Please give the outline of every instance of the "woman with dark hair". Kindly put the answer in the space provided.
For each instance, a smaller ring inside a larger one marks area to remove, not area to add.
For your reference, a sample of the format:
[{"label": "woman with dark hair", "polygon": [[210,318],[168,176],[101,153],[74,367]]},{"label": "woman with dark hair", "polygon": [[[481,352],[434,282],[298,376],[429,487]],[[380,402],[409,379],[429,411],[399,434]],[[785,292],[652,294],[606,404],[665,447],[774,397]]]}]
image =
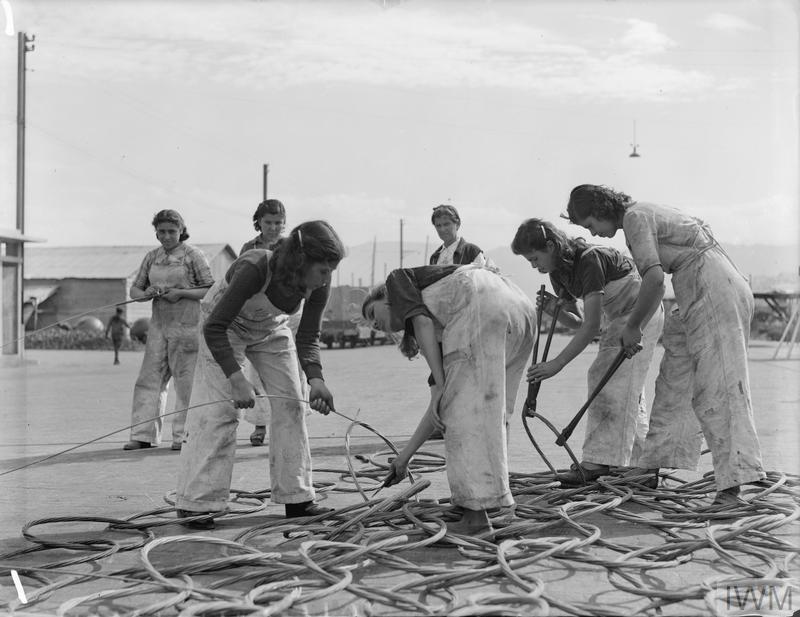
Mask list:
[{"label": "woman with dark hair", "polygon": [[[176,505],[180,518],[206,514],[222,514],[226,510],[234,462],[239,415],[237,409],[254,407],[256,391],[241,369],[245,358],[250,362],[270,394],[277,396],[271,402],[269,462],[272,502],[285,504],[286,517],[308,516],[330,511],[315,504],[310,450],[302,401],[300,364],[310,385],[310,402],[313,409],[327,415],[334,406],[333,398],[323,379],[320,357],[319,338],[323,312],[329,295],[331,275],[345,254],[344,246],[333,228],[325,221],[309,221],[298,226],[271,251],[255,249],[246,252],[233,263],[223,279],[215,284],[202,304],[205,316],[198,360],[195,404],[214,402],[194,409],[187,420],[186,441],[180,464]],[[288,317],[305,300],[296,339],[288,327]],[[213,518],[184,521],[185,526],[203,529],[214,528]]]},{"label": "woman with dark hair", "polygon": [[[176,210],[161,210],[154,216],[152,223],[161,246],[148,252],[145,256],[130,289],[131,298],[140,301],[152,300],[152,312],[142,364],[134,389],[132,409],[132,428],[129,442],[122,447],[126,450],[147,449],[160,443],[169,381],[174,380],[176,395],[176,410],[186,409],[190,403],[197,351],[198,328],[200,319],[200,301],[214,281],[207,259],[199,249],[185,243],[189,236],[184,220]],[[172,415],[172,450],[181,450],[186,411]]]},{"label": "woman with dark hair", "polygon": [[260,203],[254,213],[252,219],[255,230],[259,232],[257,236],[243,245],[240,251],[240,255],[246,251],[255,248],[272,250],[277,242],[282,236],[286,223],[286,211],[282,202],[276,199],[269,199]]},{"label": "woman with dark hair", "polygon": [[[256,237],[244,243],[240,251],[240,256],[245,252],[254,248],[272,250],[282,237],[286,223],[286,210],[284,204],[276,199],[267,199],[260,203],[252,216],[253,226],[259,233]],[[249,438],[252,446],[263,446],[266,435],[266,427],[269,421],[269,416],[271,409],[269,399],[263,398],[257,400],[254,407],[245,411],[244,419],[254,425],[254,429]],[[260,386],[258,378],[249,363],[245,369],[248,378],[260,393]],[[290,319],[290,328],[294,334],[298,330],[300,309]]]},{"label": "woman with dark hair", "polygon": [[486,509],[513,505],[509,486],[507,456],[507,423],[513,411],[520,380],[535,338],[535,308],[525,294],[508,279],[477,265],[445,265],[393,270],[384,284],[373,289],[362,305],[362,315],[385,333],[404,331],[401,351],[409,358],[422,351],[434,378],[429,406],[409,442],[391,464],[386,483],[394,484],[406,477],[409,460],[436,428],[443,429],[447,463],[447,473],[453,504],[464,509],[461,522],[447,525],[451,532],[474,535],[492,529]]},{"label": "woman with dark hair", "polygon": [[670,274],[678,310],[669,315],[665,324],[664,355],[660,366],[645,449],[639,461],[639,467],[653,469],[662,467],[697,469],[702,439],[691,416],[693,410],[712,453],[717,492],[714,505],[739,504],[740,485],[765,478],[753,415],[748,375],[747,350],[754,300],[746,280],[720,246],[705,223],[670,207],[634,201],[627,195],[603,186],[586,184],[576,187],[571,191],[567,212],[570,221],[601,237],[613,237],[621,228],[642,279],[641,287],[621,336],[623,345],[631,356],[635,354],[642,336],[642,325],[664,295],[664,274]]},{"label": "woman with dark hair", "polygon": [[[511,244],[512,252],[522,256],[542,274],[548,274],[556,296],[548,294],[539,309],[553,316],[557,295],[562,302],[557,321],[577,332],[563,350],[552,360],[534,365],[527,370],[527,381],[540,381],[554,376],[583,351],[595,337],[600,336],[598,353],[588,372],[588,391],[593,392],[621,350],[620,337],[638,293],[641,281],[632,261],[614,248],[588,244],[581,238],[570,237],[548,221],[532,218],[521,224]],[[641,351],[630,361],[622,364],[589,406],[581,464],[557,477],[563,486],[580,486],[608,473],[611,466],[620,467],[631,465],[641,452],[647,431],[649,418],[644,391],[644,383],[663,324],[663,310],[660,303],[645,325]],[[655,475],[644,482],[654,488],[659,480]],[[582,310],[578,308],[577,299],[582,299]]]}]

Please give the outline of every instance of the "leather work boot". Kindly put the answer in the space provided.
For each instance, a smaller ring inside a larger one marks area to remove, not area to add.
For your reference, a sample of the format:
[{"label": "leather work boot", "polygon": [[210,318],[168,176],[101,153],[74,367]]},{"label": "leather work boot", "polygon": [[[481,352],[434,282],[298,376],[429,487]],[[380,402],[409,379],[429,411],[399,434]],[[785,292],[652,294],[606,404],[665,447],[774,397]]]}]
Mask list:
[{"label": "leather work boot", "polygon": [[291,504],[285,504],[286,518],[291,518],[317,516],[323,514],[329,513],[334,511],[334,509],[322,506],[313,501],[308,501],[304,502]]},{"label": "leather work boot", "polygon": [[561,483],[562,487],[576,487],[588,485],[601,476],[608,475],[610,469],[606,464],[595,469],[591,469],[581,465],[577,466],[573,464],[568,472],[556,474],[556,479]]},{"label": "leather work boot", "polygon": [[251,434],[249,438],[252,446],[263,446],[266,434],[266,426],[260,426],[256,425],[254,430]]},{"label": "leather work boot", "polygon": [[215,529],[215,522],[209,515],[220,514],[213,512],[197,512],[178,509],[176,513],[178,519],[186,519],[203,516],[209,516],[208,518],[197,520],[178,520],[178,523],[183,526],[191,529],[204,530],[210,530]]}]

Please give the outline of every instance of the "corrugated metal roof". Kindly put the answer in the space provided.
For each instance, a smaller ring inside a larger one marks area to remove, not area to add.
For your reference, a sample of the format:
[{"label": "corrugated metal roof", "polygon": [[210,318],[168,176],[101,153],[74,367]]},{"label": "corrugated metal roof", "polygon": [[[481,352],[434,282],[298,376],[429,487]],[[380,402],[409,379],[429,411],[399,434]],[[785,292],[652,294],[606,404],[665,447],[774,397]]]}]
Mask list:
[{"label": "corrugated metal roof", "polygon": [[[126,246],[103,246],[45,247],[28,245],[25,250],[25,260],[24,273],[25,279],[52,279],[75,278],[102,279],[125,279],[134,274],[139,267],[146,253],[158,245]],[[209,261],[227,248],[231,250],[228,244],[191,244],[204,252]]]}]

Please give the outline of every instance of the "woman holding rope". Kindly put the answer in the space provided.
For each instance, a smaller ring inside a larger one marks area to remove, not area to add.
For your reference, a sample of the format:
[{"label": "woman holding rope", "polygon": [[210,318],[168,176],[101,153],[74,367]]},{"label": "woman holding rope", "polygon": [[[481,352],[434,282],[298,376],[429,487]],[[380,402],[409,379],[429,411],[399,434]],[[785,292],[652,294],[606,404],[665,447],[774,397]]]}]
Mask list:
[{"label": "woman holding rope", "polygon": [[637,465],[651,470],[666,467],[696,470],[699,461],[701,438],[691,417],[693,409],[712,454],[717,491],[713,506],[739,505],[740,485],[765,478],[754,422],[748,374],[747,350],[754,300],[746,280],[719,245],[706,224],[673,208],[632,200],[628,195],[598,185],[580,185],[572,190],[567,209],[569,220],[600,237],[613,237],[621,228],[643,282],[621,337],[630,358],[636,354],[643,336],[642,326],[664,295],[664,274],[670,274],[678,310],[676,315],[670,314],[664,329],[676,334],[664,338],[664,355],[660,366],[645,449]]},{"label": "woman holding rope", "polygon": [[[331,511],[315,503],[310,449],[305,421],[299,362],[309,382],[311,407],[326,415],[334,408],[333,397],[324,382],[320,360],[319,337],[323,312],[329,296],[331,275],[345,254],[345,248],[333,228],[325,221],[309,221],[299,225],[271,251],[255,249],[243,253],[231,266],[223,279],[210,290],[202,305],[206,315],[197,366],[195,404],[215,402],[192,411],[187,421],[186,442],[180,461],[176,505],[178,518],[225,512],[227,505],[234,462],[239,415],[237,409],[254,407],[256,392],[242,371],[244,359],[248,359],[270,394],[277,396],[271,401],[269,458],[272,502],[285,504],[286,517],[312,516]],[[289,315],[299,310],[300,302],[304,304],[296,339],[288,326]],[[214,528],[213,518],[185,521],[187,527],[206,529]]]},{"label": "woman holding rope", "polygon": [[[612,247],[587,244],[582,238],[572,238],[549,222],[532,217],[521,224],[511,244],[514,254],[521,255],[542,274],[548,274],[554,290],[563,303],[558,315],[558,321],[576,332],[564,349],[552,360],[534,365],[527,370],[527,381],[540,381],[554,376],[583,351],[594,338],[600,335],[598,353],[589,370],[588,377],[589,392],[593,391],[621,351],[621,335],[639,292],[641,280],[631,260]],[[572,487],[584,485],[609,472],[610,467],[630,466],[642,451],[649,421],[644,390],[644,383],[663,324],[663,310],[659,302],[644,328],[641,352],[620,366],[589,406],[586,431],[580,468],[573,464],[571,471],[556,476],[563,486]],[[552,316],[557,297],[549,294],[537,308]],[[659,480],[654,474],[643,483],[654,488]],[[577,299],[583,300],[583,311],[578,308]]]},{"label": "woman holding rope", "polygon": [[[140,450],[160,444],[169,381],[174,380],[176,395],[176,410],[184,410],[189,407],[197,353],[197,341],[200,318],[200,301],[214,282],[207,259],[199,249],[185,243],[189,236],[184,220],[176,210],[161,210],[154,216],[152,223],[161,246],[148,252],[145,256],[130,289],[131,298],[138,301],[152,301],[152,312],[143,360],[134,389],[131,418],[133,426],[128,443],[123,446],[123,450]],[[184,411],[174,414],[172,421],[172,450],[181,450],[186,416]]]},{"label": "woman holding rope", "polygon": [[362,306],[362,315],[385,333],[404,331],[400,349],[410,359],[422,351],[434,378],[429,406],[409,442],[391,464],[384,484],[396,484],[406,476],[410,459],[437,428],[443,429],[447,463],[447,473],[453,504],[464,509],[459,523],[447,525],[450,532],[473,535],[492,530],[486,509],[513,505],[509,484],[507,458],[507,421],[513,412],[519,384],[535,338],[535,308],[525,294],[508,279],[477,265],[445,265],[393,270],[382,285],[371,291]]}]

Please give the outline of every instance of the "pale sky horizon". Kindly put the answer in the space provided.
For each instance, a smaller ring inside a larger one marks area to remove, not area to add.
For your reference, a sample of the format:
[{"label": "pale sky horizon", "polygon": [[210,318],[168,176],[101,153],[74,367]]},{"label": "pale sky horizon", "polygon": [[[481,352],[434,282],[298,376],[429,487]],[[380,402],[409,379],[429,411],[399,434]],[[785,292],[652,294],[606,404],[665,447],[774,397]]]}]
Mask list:
[{"label": "pale sky horizon", "polygon": [[[262,195],[262,164],[269,163],[269,195],[286,203],[289,226],[314,218],[329,219],[347,245],[398,240],[400,218],[408,242],[438,242],[429,219],[432,205],[450,202],[461,211],[464,236],[487,249],[508,245],[520,221],[532,216],[558,220],[572,186],[583,183],[607,184],[639,200],[670,204],[709,222],[722,243],[798,245],[798,215],[798,5],[790,0],[542,1],[286,1],[274,0],[108,1],[2,0],[5,32],[0,41],[0,228],[14,228],[17,31],[36,35],[35,50],[27,55],[26,233],[55,245],[156,244],[150,221],[157,209],[174,208],[183,214],[194,243],[229,242],[235,249],[255,234],[250,218]],[[561,223],[569,233],[586,236],[587,231]],[[635,125],[638,158],[630,158]]]}]

